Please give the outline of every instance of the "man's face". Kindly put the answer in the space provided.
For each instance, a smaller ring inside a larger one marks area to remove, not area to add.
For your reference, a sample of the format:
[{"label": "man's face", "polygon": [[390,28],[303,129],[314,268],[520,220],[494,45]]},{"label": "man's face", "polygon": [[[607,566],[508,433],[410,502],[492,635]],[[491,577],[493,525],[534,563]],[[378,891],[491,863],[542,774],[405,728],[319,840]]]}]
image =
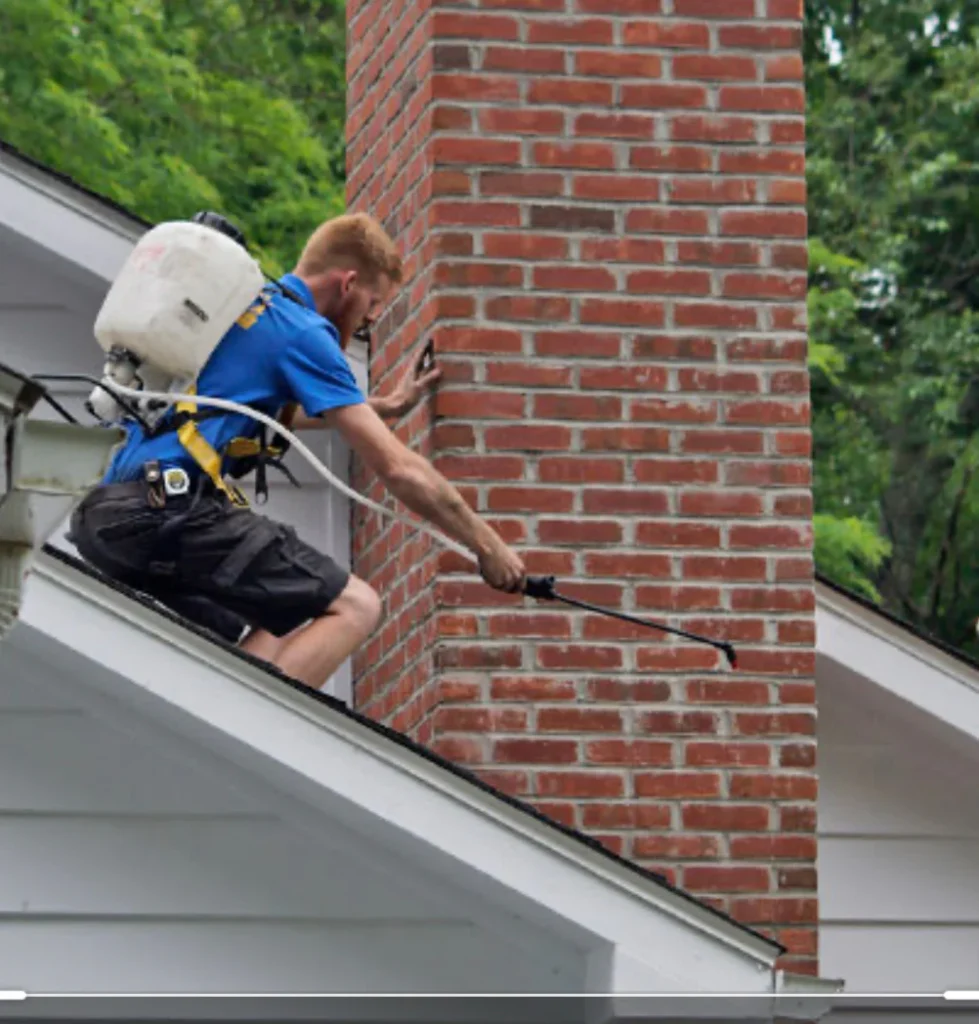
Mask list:
[{"label": "man's face", "polygon": [[321,311],[337,328],[340,334],[341,345],[345,350],[356,332],[370,329],[373,325],[391,296],[393,289],[391,281],[383,275],[377,282],[370,282],[355,271],[345,271],[338,277],[326,309]]}]

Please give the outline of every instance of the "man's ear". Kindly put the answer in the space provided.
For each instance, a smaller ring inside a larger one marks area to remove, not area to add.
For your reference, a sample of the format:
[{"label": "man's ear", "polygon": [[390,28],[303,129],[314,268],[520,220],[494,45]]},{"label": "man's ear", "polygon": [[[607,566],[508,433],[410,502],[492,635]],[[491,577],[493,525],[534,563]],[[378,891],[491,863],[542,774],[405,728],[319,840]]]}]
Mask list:
[{"label": "man's ear", "polygon": [[340,280],[341,288],[341,294],[346,296],[358,282],[357,279],[358,275],[356,269],[350,269],[342,272]]}]

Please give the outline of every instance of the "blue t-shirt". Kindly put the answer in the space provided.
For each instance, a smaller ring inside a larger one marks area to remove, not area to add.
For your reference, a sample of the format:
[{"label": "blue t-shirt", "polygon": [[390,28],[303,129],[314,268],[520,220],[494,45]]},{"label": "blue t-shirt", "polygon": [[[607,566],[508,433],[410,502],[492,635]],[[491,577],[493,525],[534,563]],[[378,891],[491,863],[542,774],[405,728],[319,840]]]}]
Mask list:
[{"label": "blue t-shirt", "polygon": [[[272,286],[224,336],[199,374],[196,389],[199,395],[227,399],[247,404],[274,418],[285,405],[296,401],[308,416],[316,416],[328,410],[362,403],[366,400],[341,349],[337,328],[316,312],[311,292],[300,279],[289,273],[280,282],[303,301],[300,305]],[[158,460],[162,468],[183,467],[195,481],[201,470],[181,444],[174,429],[148,440],[141,425],[127,420],[127,439],[114,455],[105,478],[106,483],[139,479],[144,462]],[[199,421],[198,430],[218,452],[234,437],[256,437],[262,425],[245,415],[215,410],[215,416]],[[202,413],[209,407],[197,406]]]}]

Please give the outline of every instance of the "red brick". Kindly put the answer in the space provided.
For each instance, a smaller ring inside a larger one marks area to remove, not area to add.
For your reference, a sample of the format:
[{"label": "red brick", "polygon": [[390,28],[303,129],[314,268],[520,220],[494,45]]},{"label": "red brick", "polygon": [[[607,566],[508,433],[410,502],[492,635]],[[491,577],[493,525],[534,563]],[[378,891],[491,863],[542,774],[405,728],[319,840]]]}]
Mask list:
[{"label": "red brick", "polygon": [[786,144],[803,144],[806,140],[805,120],[800,118],[789,120],[772,120],[769,125],[770,142],[775,145]]},{"label": "red brick", "polygon": [[671,575],[672,559],[669,555],[593,553],[585,555],[585,570],[589,575],[625,578],[639,577],[650,578],[667,578]]},{"label": "red brick", "polygon": [[569,520],[555,520],[545,519],[538,523],[538,537],[541,543],[549,545],[560,545],[567,544],[577,546],[622,543],[623,529],[620,523],[610,520],[573,519]]},{"label": "red brick", "polygon": [[703,336],[658,335],[638,338],[633,343],[634,354],[637,358],[662,360],[705,361],[714,361],[717,353],[717,344],[712,338]]},{"label": "red brick", "polygon": [[633,847],[634,855],[639,858],[654,858],[659,857],[675,860],[717,859],[721,854],[721,842],[718,837],[711,835],[685,835],[670,834],[666,835],[636,836]]},{"label": "red brick", "polygon": [[768,19],[793,20],[801,21],[803,18],[803,0],[768,0],[767,11]]},{"label": "red brick", "polygon": [[[652,116],[620,113],[611,114],[593,113],[586,113],[576,116],[574,124],[574,134],[581,136],[590,136],[602,138],[616,138],[632,140],[647,140],[653,137],[655,129],[655,121]],[[646,192],[634,196],[637,201],[658,198],[658,187],[650,194]],[[634,179],[643,181],[648,185],[659,184],[648,179]]]},{"label": "red brick", "polygon": [[728,371],[682,368],[678,374],[679,390],[686,391],[751,394],[761,391],[762,385],[760,372],[738,370]]},{"label": "red brick", "polygon": [[582,432],[582,451],[635,451],[639,452],[668,451],[670,444],[670,436],[668,431],[654,428],[629,427],[591,428]]},{"label": "red brick", "polygon": [[443,226],[498,227],[516,227],[520,225],[521,213],[518,205],[511,203],[496,203],[469,201],[455,201],[441,200],[433,203],[430,210],[431,227]]},{"label": "red brick", "polygon": [[577,806],[573,803],[564,803],[533,801],[529,801],[530,805],[542,814],[554,821],[559,822],[569,827],[575,827],[577,816]]},{"label": "red brick", "polygon": [[578,760],[577,743],[573,740],[530,738],[498,739],[493,745],[493,760],[502,763],[547,764],[573,763]]},{"label": "red brick", "polygon": [[750,736],[764,735],[769,736],[786,736],[815,735],[816,723],[814,715],[808,712],[744,712],[736,715],[734,719],[734,729],[736,734]]},{"label": "red brick", "polygon": [[525,731],[527,726],[527,712],[519,709],[442,707],[435,711],[435,728],[437,732],[498,732]]},{"label": "red brick", "polygon": [[778,826],[781,831],[788,832],[815,833],[817,819],[816,808],[814,804],[803,806],[784,806],[779,808],[778,817]]},{"label": "red brick", "polygon": [[766,563],[764,558],[748,556],[700,556],[690,555],[683,559],[682,573],[684,578],[697,579],[740,580],[764,580],[766,576]]},{"label": "red brick", "polygon": [[631,232],[676,235],[699,235],[708,233],[708,216],[706,212],[686,209],[658,208],[632,210],[626,217],[626,231]]},{"label": "red brick", "polygon": [[615,153],[611,144],[603,143],[575,143],[541,142],[534,145],[533,162],[536,166],[587,169],[604,169],[613,170],[617,167]]},{"label": "red brick", "polygon": [[[655,264],[665,260],[665,243],[657,239],[640,239],[632,238],[610,239],[598,238],[596,239],[584,239],[581,243],[581,256],[582,260],[610,262]],[[616,355],[618,350],[618,345],[616,341]]]},{"label": "red brick", "polygon": [[515,40],[519,38],[519,22],[514,17],[442,10],[432,11],[432,24],[431,29],[433,38],[459,37],[469,39],[494,39]]},{"label": "red brick", "polygon": [[587,761],[594,764],[632,766],[671,766],[673,756],[671,743],[657,740],[641,740],[607,739],[587,742],[585,746],[585,756]]},{"label": "red brick", "polygon": [[491,681],[491,696],[493,700],[505,701],[550,702],[558,700],[574,701],[577,695],[575,684],[570,680],[539,676],[496,676]]},{"label": "red brick", "polygon": [[697,523],[652,522],[646,521],[639,523],[636,528],[636,543],[662,548],[671,547],[717,548],[721,546],[721,532],[719,527]]},{"label": "red brick", "polygon": [[638,54],[629,54],[616,49],[592,51],[579,51],[574,54],[574,72],[579,75],[609,77],[616,79],[637,78],[659,78],[662,73],[662,58],[656,55]]},{"label": "red brick", "polygon": [[703,799],[716,798],[722,796],[722,782],[720,774],[704,772],[647,772],[635,774],[634,782],[636,796],[669,799]]},{"label": "red brick", "polygon": [[478,111],[480,127],[484,133],[543,135],[558,135],[563,132],[565,116],[562,111],[501,108],[491,108]]},{"label": "red brick", "polygon": [[640,671],[649,672],[687,672],[712,670],[717,667],[719,655],[716,651],[706,649],[701,646],[685,645],[668,645],[662,644],[656,647],[639,648],[636,654],[636,664]]},{"label": "red brick", "polygon": [[636,606],[641,609],[646,608],[677,610],[703,609],[714,610],[721,608],[721,597],[719,588],[688,586],[664,586],[637,587],[635,597]]},{"label": "red brick", "polygon": [[772,751],[768,744],[739,742],[713,742],[691,741],[685,744],[684,763],[691,767],[761,767],[771,765]]},{"label": "red brick", "polygon": [[[464,108],[460,107],[439,105],[433,108],[431,116],[433,131],[471,131],[473,122],[472,112]],[[464,83],[471,81],[471,76],[464,77]],[[443,89],[450,87],[443,85]]]},{"label": "red brick", "polygon": [[565,451],[569,449],[571,444],[571,431],[564,427],[530,423],[517,426],[487,427],[484,434],[486,449],[496,449],[529,451],[546,451],[550,450]]},{"label": "red brick", "polygon": [[684,180],[680,178],[672,183],[670,197],[672,201],[678,203],[734,205],[754,203],[757,193],[757,187],[754,181],[742,179],[692,178]]},{"label": "red brick", "polygon": [[483,58],[482,67],[483,71],[509,71],[533,74],[563,74],[566,62],[565,51],[558,49],[549,50],[540,48],[528,49],[512,47],[499,47],[491,46],[486,48]]},{"label": "red brick", "polygon": [[600,701],[615,701],[623,703],[638,701],[645,703],[668,701],[671,696],[670,684],[662,680],[646,680],[632,681],[620,679],[599,679],[588,681],[588,698]]},{"label": "red brick", "polygon": [[432,196],[457,195],[469,195],[472,190],[472,181],[468,171],[451,171],[438,169],[432,172]]},{"label": "red brick", "polygon": [[758,68],[755,60],[750,57],[701,55],[676,55],[672,61],[672,71],[674,79],[691,79],[699,81],[742,80],[756,80],[758,76]]},{"label": "red brick", "polygon": [[467,669],[472,668],[520,668],[522,663],[522,653],[518,647],[501,645],[487,646],[468,643],[464,646],[445,646],[436,651],[436,661],[439,668]]},{"label": "red brick", "polygon": [[765,80],[770,81],[802,81],[804,77],[804,66],[801,54],[788,54],[767,58],[765,62]]},{"label": "red brick", "polygon": [[807,186],[805,180],[778,180],[769,182],[768,191],[768,201],[770,205],[805,205],[807,198]]},{"label": "red brick", "polygon": [[786,611],[790,612],[811,611],[815,609],[815,594],[810,588],[734,588],[730,596],[732,611]]},{"label": "red brick", "polygon": [[640,804],[631,802],[620,804],[606,804],[588,805],[583,808],[583,823],[586,828],[623,829],[651,829],[669,828],[672,818],[672,807],[661,804]]},{"label": "red brick", "polygon": [[817,780],[814,776],[797,774],[769,774],[757,775],[740,773],[732,776],[730,786],[730,796],[734,799],[789,800],[815,800],[818,792]]},{"label": "red brick", "polygon": [[[536,333],[534,340],[535,354],[544,357],[595,358],[617,358],[621,351],[621,340],[617,334],[608,334],[584,331],[551,331]],[[586,259],[602,258],[598,256],[585,256]]]},{"label": "red brick", "polygon": [[490,490],[487,500],[488,511],[509,513],[530,512],[567,513],[572,510],[574,502],[574,492],[562,489],[530,487],[495,487]]},{"label": "red brick", "polygon": [[[744,704],[751,705],[768,705],[771,700],[771,692],[769,684],[763,682],[720,680],[693,680],[686,683],[686,698],[691,703],[730,705]],[[769,761],[767,757],[760,763],[768,765]]]},{"label": "red brick", "polygon": [[787,525],[735,525],[730,528],[729,543],[731,548],[775,548],[786,550],[797,548],[809,549],[812,543],[812,526],[799,527]]},{"label": "red brick", "polygon": [[[708,400],[650,399],[646,400],[637,400],[632,403],[632,417],[634,421],[672,422],[673,423],[712,423],[717,421],[719,408],[716,402]],[[716,480],[716,474],[711,474],[710,480]]]},{"label": "red brick", "polygon": [[[780,644],[814,644],[816,640],[815,629],[815,623],[810,621],[778,622],[778,639]],[[782,696],[783,702],[787,702],[788,693],[783,692]],[[800,692],[808,693],[808,689]]]},{"label": "red brick", "polygon": [[621,668],[622,662],[622,650],[617,647],[582,646],[569,644],[558,647],[539,645],[537,649],[537,658],[539,666],[546,670],[604,670]]},{"label": "red brick", "polygon": [[770,887],[770,878],[769,869],[764,867],[696,865],[685,868],[683,874],[683,884],[686,889],[692,892],[738,893],[751,892],[768,892]]},{"label": "red brick", "polygon": [[704,86],[674,83],[644,84],[625,84],[620,87],[620,102],[623,107],[635,107],[658,110],[684,108],[704,108],[707,103],[707,90]]},{"label": "red brick", "polygon": [[483,245],[486,256],[493,259],[511,259],[532,261],[565,259],[568,252],[568,243],[566,239],[535,234],[509,233],[499,234],[485,233],[483,240]]},{"label": "red brick", "polygon": [[753,18],[755,14],[755,0],[725,0],[720,4],[715,0],[674,0],[674,13],[679,16],[732,19],[741,18]]},{"label": "red brick", "polygon": [[785,768],[808,768],[815,767],[817,761],[815,743],[800,743],[798,744],[782,744],[779,748],[779,766]]},{"label": "red brick", "polygon": [[[518,196],[557,197],[562,195],[564,185],[562,175],[555,173],[517,171],[508,173],[504,172],[482,173],[479,178],[481,194],[485,196]],[[518,279],[517,284],[523,283]]]},{"label": "red brick", "polygon": [[614,291],[616,287],[616,277],[609,271],[600,267],[568,266],[545,266],[535,268],[533,276],[534,287],[544,290],[561,291]]},{"label": "red brick", "polygon": [[746,235],[754,237],[792,237],[805,238],[807,230],[807,219],[805,211],[731,211],[721,215],[721,230],[723,234],[736,235]]},{"label": "red brick", "polygon": [[806,557],[780,558],[776,560],[775,573],[775,582],[784,582],[805,580],[810,582],[813,578],[814,570],[813,560],[811,556]]},{"label": "red brick", "polygon": [[523,274],[520,268],[507,265],[488,263],[446,261],[437,265],[435,273],[435,281],[438,286],[463,288],[470,287],[508,287],[520,286],[523,282]]},{"label": "red brick", "polygon": [[[439,737],[430,745],[433,752],[458,764],[479,765],[485,760],[481,741],[465,737]],[[515,785],[520,781],[513,779],[509,780],[503,779],[503,782],[509,781]]]},{"label": "red brick", "polygon": [[583,494],[583,509],[586,514],[653,515],[662,515],[668,511],[669,503],[667,495],[663,492],[632,488],[620,490],[606,490],[588,487]]},{"label": "red brick", "polygon": [[522,394],[495,393],[486,391],[476,392],[452,391],[454,392],[440,392],[435,399],[436,416],[484,419],[523,419],[524,398]]},{"label": "red brick", "polygon": [[675,48],[707,48],[709,44],[709,31],[707,25],[668,20],[664,21],[638,20],[626,24],[623,31],[623,42],[628,46]]},{"label": "red brick", "polygon": [[688,804],[681,809],[682,824],[685,829],[698,830],[740,832],[765,831],[770,826],[770,810],[768,806],[724,804]]},{"label": "red brick", "polygon": [[630,153],[630,167],[642,170],[671,170],[691,172],[709,172],[712,167],[711,151],[707,148],[685,147],[633,146]]},{"label": "red brick", "polygon": [[708,295],[711,289],[711,276],[709,272],[676,270],[657,270],[638,271],[630,274],[627,280],[627,288],[631,293],[665,294]]},{"label": "red brick", "polygon": [[537,714],[537,728],[542,732],[559,732],[576,733],[599,732],[620,732],[623,724],[620,712],[613,710],[582,708],[541,708]]},{"label": "red brick", "polygon": [[621,417],[622,399],[614,396],[598,396],[551,394],[542,394],[534,397],[532,418],[552,420],[616,420]]},{"label": "red brick", "polygon": [[481,6],[485,8],[496,8],[526,11],[549,12],[559,12],[564,10],[564,0],[480,0]]},{"label": "red brick", "polygon": [[530,44],[587,44],[594,45],[611,44],[613,40],[612,22],[604,18],[563,20],[529,21],[527,40]]},{"label": "red brick", "polygon": [[786,898],[785,897],[737,899],[732,902],[731,913],[736,919],[745,924],[782,923],[794,924],[803,923],[817,924],[818,918],[818,901],[814,899]]},{"label": "red brick", "polygon": [[790,650],[773,651],[742,649],[739,656],[739,665],[742,670],[749,672],[776,674],[813,676],[815,669],[815,652]]},{"label": "red brick", "polygon": [[733,860],[814,860],[817,852],[815,837],[791,835],[784,836],[732,836],[730,842],[730,855]]},{"label": "red brick", "polygon": [[524,459],[513,456],[482,456],[446,454],[440,454],[433,460],[437,469],[451,480],[472,480],[476,479],[513,480],[523,479],[525,470]]},{"label": "red brick", "polygon": [[503,638],[542,637],[554,637],[565,638],[571,636],[571,625],[567,616],[560,614],[538,614],[515,613],[511,614],[497,614],[488,618],[487,623],[490,636]]},{"label": "red brick", "polygon": [[717,32],[720,46],[748,50],[771,49],[789,50],[799,52],[802,44],[802,27],[773,26],[732,25],[734,26],[721,26]]},{"label": "red brick", "polygon": [[718,731],[719,723],[717,716],[711,712],[701,711],[678,712],[674,711],[657,711],[640,715],[639,730],[655,733],[680,734],[713,734]]},{"label": "red brick", "polygon": [[602,232],[612,232],[615,227],[615,216],[614,211],[601,207],[581,205],[532,205],[529,211],[529,224],[532,229],[563,231]]},{"label": "red brick", "polygon": [[801,175],[805,173],[805,152],[789,150],[766,150],[752,149],[745,150],[721,151],[719,167],[721,173],[748,174],[790,174]]},{"label": "red brick", "polygon": [[542,796],[553,796],[571,798],[619,798],[623,796],[625,788],[623,778],[616,774],[596,772],[583,772],[565,771],[561,772],[538,772],[536,784],[537,793]]},{"label": "red brick", "polygon": [[772,86],[727,86],[721,88],[719,97],[720,109],[727,110],[770,112],[803,112],[805,108],[805,95],[802,87]]},{"label": "red brick", "polygon": [[753,119],[716,115],[703,115],[699,116],[687,115],[672,118],[670,127],[670,138],[676,141],[726,143],[744,143],[755,142],[757,138],[757,124]]},{"label": "red brick", "polygon": [[609,324],[625,326],[659,327],[663,325],[665,317],[664,307],[658,303],[628,300],[585,299],[581,306],[580,320],[582,324]]},{"label": "red brick", "polygon": [[538,473],[541,483],[561,483],[604,484],[624,482],[624,461],[619,459],[586,458],[573,456],[564,458],[558,457],[544,457],[540,460]]},{"label": "red brick", "polygon": [[571,370],[563,367],[547,366],[526,362],[494,362],[486,365],[486,382],[491,385],[514,386],[525,388],[562,387],[569,387],[573,384]]},{"label": "red brick", "polygon": [[637,366],[624,366],[581,368],[580,385],[583,390],[630,390],[657,391],[666,390],[668,383],[668,374],[665,368],[658,366],[641,365]]},{"label": "red brick", "polygon": [[[433,75],[430,81],[430,90],[434,100],[456,101],[470,101],[475,100],[513,102],[519,99],[519,83],[515,80],[505,76],[450,74]],[[461,115],[451,115],[458,118],[458,127],[467,127],[471,122],[471,114],[467,113],[464,122]],[[442,121],[437,127],[447,128],[450,126]]]},{"label": "red brick", "polygon": [[535,80],[530,83],[526,100],[531,103],[573,105],[611,106],[613,102],[613,88],[611,84],[590,79],[573,79],[565,77],[556,77]]},{"label": "red brick", "polygon": [[757,324],[757,314],[754,307],[721,304],[717,303],[697,303],[681,304],[675,305],[674,318],[677,327],[732,329],[754,328]]},{"label": "red brick", "polygon": [[567,298],[551,296],[506,295],[487,300],[486,305],[486,317],[491,320],[516,321],[564,321],[570,316],[570,302]]},{"label": "red brick", "polygon": [[681,493],[679,500],[679,511],[681,515],[727,517],[750,516],[761,516],[764,512],[764,501],[762,495],[751,492],[716,491],[694,491]]},{"label": "red brick", "polygon": [[[764,438],[756,432],[721,430],[699,430],[685,433],[681,442],[681,450],[687,454],[738,454],[761,453]],[[728,475],[727,482],[732,484],[743,483]]]}]

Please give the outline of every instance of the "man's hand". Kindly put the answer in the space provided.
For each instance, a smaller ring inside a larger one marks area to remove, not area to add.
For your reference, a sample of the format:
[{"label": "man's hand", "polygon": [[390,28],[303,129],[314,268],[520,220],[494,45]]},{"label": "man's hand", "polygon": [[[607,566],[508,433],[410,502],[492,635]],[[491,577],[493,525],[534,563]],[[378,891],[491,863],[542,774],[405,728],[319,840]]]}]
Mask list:
[{"label": "man's hand", "polygon": [[522,591],[527,572],[522,560],[516,552],[501,543],[498,548],[480,556],[479,563],[480,572],[484,580],[493,588],[509,593],[518,593]]},{"label": "man's hand", "polygon": [[367,400],[379,415],[385,418],[398,419],[414,408],[425,394],[442,376],[441,368],[435,367],[423,372],[422,368],[426,353],[424,347],[415,357],[397,385],[386,397],[373,396]]}]

